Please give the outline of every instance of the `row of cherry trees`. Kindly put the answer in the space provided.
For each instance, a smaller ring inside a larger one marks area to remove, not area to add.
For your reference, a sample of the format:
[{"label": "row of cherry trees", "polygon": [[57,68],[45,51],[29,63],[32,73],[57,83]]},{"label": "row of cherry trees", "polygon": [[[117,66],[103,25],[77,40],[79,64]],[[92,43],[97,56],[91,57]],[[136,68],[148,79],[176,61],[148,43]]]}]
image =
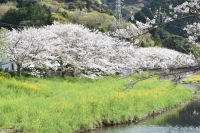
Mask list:
[{"label": "row of cherry trees", "polygon": [[5,40],[6,44],[0,50],[5,51],[6,55],[4,55],[17,65],[17,72],[20,77],[23,69],[28,68],[34,70],[34,72],[38,72],[35,70],[55,70],[60,66],[63,74],[63,75],[69,67],[74,69],[75,73],[82,76],[88,76],[93,77],[97,75],[107,75],[119,73],[128,73],[132,72],[136,70],[145,69],[162,68],[164,69],[172,67],[192,66],[197,64],[192,55],[188,55],[180,53],[175,51],[162,48],[140,48],[130,44],[129,42],[126,42],[99,32],[92,32],[86,28],[81,25],[69,24],[61,24],[56,22],[52,25],[50,25],[39,28],[26,28],[22,30],[13,30],[7,32]]}]

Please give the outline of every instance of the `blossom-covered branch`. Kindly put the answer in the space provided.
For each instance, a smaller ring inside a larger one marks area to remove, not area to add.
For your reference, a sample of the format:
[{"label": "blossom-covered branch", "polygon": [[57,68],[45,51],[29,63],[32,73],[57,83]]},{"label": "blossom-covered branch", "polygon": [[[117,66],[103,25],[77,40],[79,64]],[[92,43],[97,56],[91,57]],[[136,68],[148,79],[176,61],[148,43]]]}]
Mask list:
[{"label": "blossom-covered branch", "polygon": [[[153,19],[146,18],[146,23],[143,23],[138,21],[137,20],[135,24],[130,24],[130,25],[120,29],[117,29],[112,35],[120,38],[129,39],[135,40],[135,44],[139,42],[138,38],[141,36],[144,36],[144,34],[148,33],[153,30],[159,27],[163,27],[171,23],[172,22],[180,20],[197,16],[200,16],[200,0],[187,0],[187,1],[181,4],[176,6],[170,5],[168,9],[169,15],[166,15],[166,13],[162,13],[162,11],[163,10],[159,9],[155,12],[154,17]],[[191,39],[191,33],[189,39]]]},{"label": "blossom-covered branch", "polygon": [[199,48],[200,46],[199,42],[200,34],[200,23],[196,23],[195,21],[195,23],[188,25],[183,29],[186,31],[187,31],[188,37],[189,42],[190,42],[197,45]]}]

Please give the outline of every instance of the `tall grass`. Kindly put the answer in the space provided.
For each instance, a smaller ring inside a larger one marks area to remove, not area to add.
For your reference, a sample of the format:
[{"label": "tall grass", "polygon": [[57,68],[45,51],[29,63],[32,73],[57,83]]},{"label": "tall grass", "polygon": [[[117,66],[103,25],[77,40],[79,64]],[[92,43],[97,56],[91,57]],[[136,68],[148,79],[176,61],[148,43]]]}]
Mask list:
[{"label": "tall grass", "polygon": [[175,104],[180,103],[192,98],[193,96],[189,89],[180,85],[176,86],[168,81],[161,81],[157,78],[151,78],[137,83],[132,86],[127,86],[129,80],[136,81],[141,78],[148,77],[148,75],[141,75],[135,74],[127,78],[121,79],[117,76],[102,77],[102,78],[96,80],[74,77],[76,78],[67,78],[63,79],[59,78],[39,79],[35,78],[21,79],[7,79],[0,76],[0,130],[4,130],[10,128],[14,130],[18,130],[34,132],[46,132],[50,133],[61,132],[73,132],[79,130],[91,128],[96,125],[101,125],[104,123],[118,123],[137,117],[143,116],[151,111],[166,107],[171,107]]},{"label": "tall grass", "polygon": [[183,80],[182,82],[187,84],[188,83],[200,83],[200,75],[196,75],[192,77],[190,77],[188,78]]}]

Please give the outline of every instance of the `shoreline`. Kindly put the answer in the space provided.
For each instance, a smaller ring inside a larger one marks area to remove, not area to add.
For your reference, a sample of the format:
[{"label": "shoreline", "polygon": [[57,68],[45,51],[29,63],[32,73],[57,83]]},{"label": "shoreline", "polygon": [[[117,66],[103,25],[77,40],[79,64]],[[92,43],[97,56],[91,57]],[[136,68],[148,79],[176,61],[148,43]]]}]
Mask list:
[{"label": "shoreline", "polygon": [[135,117],[131,120],[125,121],[118,123],[104,123],[101,125],[97,125],[90,129],[86,130],[82,130],[73,132],[74,133],[90,133],[92,131],[97,130],[101,128],[112,127],[121,125],[132,124],[136,124],[140,122],[144,121],[150,118],[153,118],[157,116],[167,112],[168,111],[172,111],[170,110],[176,109],[180,107],[186,106],[192,102],[198,100],[200,100],[200,91],[198,95],[198,93],[194,96],[195,97],[183,103],[177,104],[176,104],[172,107],[165,107],[165,108],[154,111],[152,111],[146,115],[142,116],[138,118]]},{"label": "shoreline", "polygon": [[[124,115],[129,116],[124,119],[121,117],[121,111],[116,118],[118,119],[112,119],[112,115],[113,111],[111,110],[107,110],[111,114],[110,121],[109,119],[105,117],[99,117],[96,122],[94,120],[92,125],[87,127],[83,127],[73,131],[67,130],[64,131],[75,133],[81,133],[85,132],[86,133],[90,131],[105,127],[109,127],[134,123],[138,123],[145,120],[171,110],[179,107],[187,105],[189,103],[198,99],[199,95],[190,93],[189,89],[184,89],[183,87],[179,86],[175,86],[171,83],[167,81],[162,81],[162,82],[156,78],[151,78],[149,79],[140,83],[142,84],[137,84],[140,86],[135,86],[135,90],[129,90],[125,92],[121,92],[120,90],[116,91],[111,90],[113,91],[111,92],[116,92],[111,99],[107,98],[106,100],[111,102],[112,99],[116,99],[113,104],[113,106],[117,105],[119,105],[115,107],[121,107],[119,103],[121,99],[126,98],[125,100],[125,104],[127,99],[130,101],[127,101],[129,106],[128,106],[122,110],[126,111],[124,113]],[[15,126],[10,126],[10,127],[2,129],[0,133],[30,133],[30,131],[14,127]],[[141,97],[146,99],[151,98],[147,101],[151,100],[151,104],[149,104],[147,108],[140,105],[144,102],[141,98],[138,102],[136,102],[138,104],[133,104],[133,102],[136,103],[133,99],[137,99],[137,97]],[[138,78],[136,74],[135,77],[128,78],[122,82],[116,81],[117,85],[121,85],[122,83],[126,83],[131,79]],[[103,106],[106,104],[107,105],[110,103],[105,103],[93,101],[98,104],[99,107],[105,107],[102,109],[110,109]],[[166,95],[170,95],[169,94],[175,99],[179,99],[178,101],[174,102],[167,102],[171,99]],[[157,83],[156,86],[163,84],[163,88],[156,88],[155,86],[151,86],[151,83]],[[140,109],[139,112],[134,110],[130,110],[129,107],[133,107],[137,109],[137,107]],[[164,101],[160,102],[162,103],[166,103],[162,105],[164,106],[159,105],[158,98],[159,98]],[[160,92],[160,93],[155,94],[159,96],[155,98],[152,91]],[[45,80],[47,85],[53,82],[50,80]],[[146,83],[151,89],[149,90],[145,90]],[[105,81],[104,80],[100,82],[99,83],[102,87],[102,83],[106,84],[107,85]],[[172,91],[170,91],[168,87],[177,88]],[[115,81],[115,78],[112,77],[109,81]],[[108,115],[106,111],[103,115],[101,113],[101,116]],[[30,80],[27,84],[31,85],[33,84]],[[151,106],[155,102],[157,106],[155,107]],[[55,81],[58,85],[62,82],[56,81]],[[144,88],[141,90],[137,90],[141,88],[145,84]],[[180,97],[184,96],[183,94],[187,94],[183,99]],[[165,93],[159,91],[162,91],[162,89],[167,92]],[[92,117],[90,116],[96,114],[89,114],[88,117]],[[83,118],[78,116],[77,115],[77,119]],[[146,93],[142,97],[141,93]],[[85,107],[91,107],[86,104],[87,106],[82,105]],[[85,121],[88,119],[86,117],[85,120],[83,119],[81,120]],[[6,83],[12,83],[12,81],[6,82]],[[108,78],[104,79],[108,82]],[[183,93],[178,93],[183,90]],[[45,81],[39,81],[42,83]],[[60,89],[63,89],[61,85]],[[165,97],[162,97],[162,95],[165,95]],[[116,97],[120,97],[117,100]],[[130,95],[133,93],[135,95]],[[51,126],[56,126],[55,124]],[[65,81],[63,84],[65,85]],[[106,88],[108,87],[105,87],[102,89]],[[93,105],[90,109],[92,109]],[[98,111],[97,109],[97,113],[99,113]],[[152,108],[147,109],[150,107]],[[21,83],[20,80],[19,83]],[[32,90],[32,88],[29,89]],[[65,121],[64,118],[63,121]],[[96,86],[96,81],[95,84]],[[122,94],[124,95],[119,95]],[[34,116],[33,119],[35,118]]]},{"label": "shoreline", "polygon": [[[177,108],[185,106],[194,101],[199,100],[200,100],[200,94],[198,94],[192,99],[190,99],[190,100],[183,103],[177,104],[172,107],[167,107],[159,110],[153,111],[149,113],[146,115],[142,116],[138,118],[135,117],[131,120],[126,121],[118,123],[111,123],[107,124],[109,123],[104,123],[101,125],[97,125],[90,129],[85,130],[81,130],[73,132],[74,133],[90,133],[92,131],[97,130],[101,128],[112,127],[121,125],[132,124],[136,124],[140,122],[144,121],[150,118],[153,118],[157,116],[167,112],[168,111],[170,111],[174,109],[178,109]],[[13,131],[12,129],[6,129],[8,130],[0,131],[0,133],[30,133],[30,132],[15,130],[17,131]]]}]

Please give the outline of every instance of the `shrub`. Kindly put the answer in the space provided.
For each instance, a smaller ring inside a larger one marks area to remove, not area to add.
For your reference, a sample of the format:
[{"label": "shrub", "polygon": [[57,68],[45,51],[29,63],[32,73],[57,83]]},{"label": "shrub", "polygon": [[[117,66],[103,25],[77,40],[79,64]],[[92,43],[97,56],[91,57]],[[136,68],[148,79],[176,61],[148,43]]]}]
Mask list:
[{"label": "shrub", "polygon": [[[22,73],[22,77],[34,77],[26,71],[23,71]],[[7,72],[9,73],[11,77],[17,77],[17,72],[13,71],[9,71],[11,72]]]},{"label": "shrub", "polygon": [[186,84],[195,83],[200,83],[200,75],[196,75],[193,77],[191,77],[183,80],[182,82]]},{"label": "shrub", "polygon": [[4,69],[0,67],[0,72],[3,72],[4,70]]},{"label": "shrub", "polygon": [[34,77],[27,71],[23,71],[22,74],[23,77]]},{"label": "shrub", "polygon": [[3,77],[7,78],[11,78],[11,75],[9,73],[1,72],[0,71],[0,76]]},{"label": "shrub", "polygon": [[7,72],[12,76],[10,77],[16,77],[17,75],[18,74],[14,71],[9,71],[11,72]]},{"label": "shrub", "polygon": [[24,7],[17,9],[9,9],[4,15],[1,20],[3,23],[7,23],[16,25],[20,25],[20,24],[24,26],[24,25],[29,26],[33,25],[40,26],[44,25],[51,24],[51,20],[50,19],[51,15],[50,10],[47,6],[43,5],[44,6],[36,5],[31,5],[28,7]]}]

